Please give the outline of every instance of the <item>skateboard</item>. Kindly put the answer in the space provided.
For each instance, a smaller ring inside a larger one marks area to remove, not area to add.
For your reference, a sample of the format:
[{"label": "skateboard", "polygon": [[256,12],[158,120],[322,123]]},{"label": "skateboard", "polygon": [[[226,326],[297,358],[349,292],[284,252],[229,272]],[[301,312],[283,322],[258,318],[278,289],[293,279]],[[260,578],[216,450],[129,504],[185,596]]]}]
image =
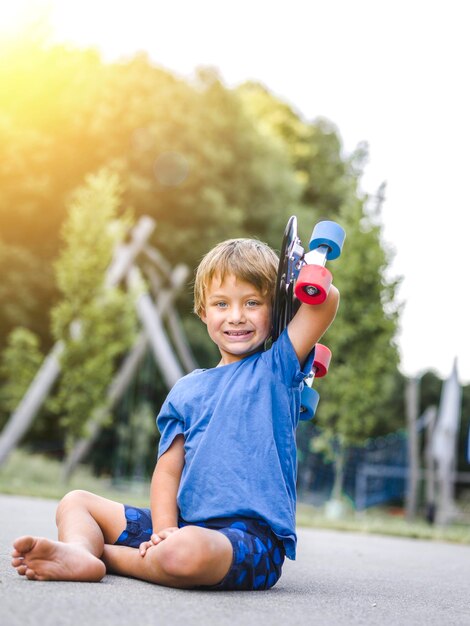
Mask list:
[{"label": "skateboard", "polygon": [[[309,244],[309,250],[306,252],[297,233],[297,218],[293,215],[288,221],[284,233],[280,254],[273,311],[273,340],[275,341],[287,326],[302,302],[314,306],[322,303],[327,297],[332,281],[332,274],[325,266],[327,261],[334,260],[340,256],[346,233],[340,225],[332,221],[320,221],[314,228]],[[316,343],[312,369],[305,379],[301,397],[301,420],[310,420],[314,417],[319,400],[319,394],[312,386],[314,379],[327,375],[331,359],[331,352],[324,344]]]}]

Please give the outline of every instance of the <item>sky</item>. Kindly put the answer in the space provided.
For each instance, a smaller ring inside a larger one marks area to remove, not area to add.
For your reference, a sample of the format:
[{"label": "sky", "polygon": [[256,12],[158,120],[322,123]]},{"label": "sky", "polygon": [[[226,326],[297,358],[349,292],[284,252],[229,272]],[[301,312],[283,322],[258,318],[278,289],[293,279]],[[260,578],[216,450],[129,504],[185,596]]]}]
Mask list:
[{"label": "sky", "polygon": [[447,379],[456,357],[461,382],[470,383],[470,299],[467,293],[469,202],[470,91],[468,87],[470,41],[465,0],[406,0],[383,1],[371,0],[174,0],[167,2],[144,0],[101,2],[86,0],[18,0],[0,7],[0,35],[11,30],[23,15],[30,16],[47,4],[54,40],[98,48],[106,60],[126,59],[143,50],[157,64],[189,79],[197,66],[216,66],[229,88],[249,79],[259,81],[310,121],[322,116],[334,123],[343,142],[344,155],[350,154],[360,141],[369,144],[369,160],[360,184],[363,191],[373,195],[383,181],[387,181],[386,198],[382,208],[383,244],[394,253],[387,275],[403,277],[398,296],[403,305],[398,338],[402,372],[409,376],[418,376],[430,369]]}]

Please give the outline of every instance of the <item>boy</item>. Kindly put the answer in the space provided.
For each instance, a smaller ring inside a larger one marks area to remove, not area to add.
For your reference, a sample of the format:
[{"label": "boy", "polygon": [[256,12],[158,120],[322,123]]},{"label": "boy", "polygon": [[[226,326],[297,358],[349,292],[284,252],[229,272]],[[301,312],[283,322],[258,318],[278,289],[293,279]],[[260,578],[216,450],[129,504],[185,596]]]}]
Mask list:
[{"label": "boy", "polygon": [[177,588],[268,589],[278,581],[285,556],[295,559],[295,489],[296,467],[295,429],[299,418],[302,380],[311,367],[312,349],[334,319],[340,294],[333,285],[325,302],[315,307],[303,304],[287,328],[269,350],[263,349],[272,329],[272,312],[278,258],[266,244],[250,239],[236,239],[220,243],[204,257],[195,275],[195,312],[207,326],[208,333],[219,349],[221,360],[214,369],[197,370],[179,380],[167,396],[156,421],[161,432],[158,459],[151,483],[151,509],[135,509],[84,491],[72,491],[63,498],[57,509],[58,542],[27,536],[15,540],[12,564],[19,574],[33,580],[100,581],[106,572],[129,576]]}]

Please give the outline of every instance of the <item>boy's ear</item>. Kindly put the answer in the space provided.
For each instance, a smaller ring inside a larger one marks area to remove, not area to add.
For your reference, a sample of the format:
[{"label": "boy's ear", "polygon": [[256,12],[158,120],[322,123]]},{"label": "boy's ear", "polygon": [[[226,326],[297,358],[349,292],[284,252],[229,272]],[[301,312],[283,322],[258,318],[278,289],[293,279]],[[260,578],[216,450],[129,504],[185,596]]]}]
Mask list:
[{"label": "boy's ear", "polygon": [[206,324],[207,322],[207,318],[205,309],[204,307],[201,311],[200,316],[199,316],[202,322]]}]

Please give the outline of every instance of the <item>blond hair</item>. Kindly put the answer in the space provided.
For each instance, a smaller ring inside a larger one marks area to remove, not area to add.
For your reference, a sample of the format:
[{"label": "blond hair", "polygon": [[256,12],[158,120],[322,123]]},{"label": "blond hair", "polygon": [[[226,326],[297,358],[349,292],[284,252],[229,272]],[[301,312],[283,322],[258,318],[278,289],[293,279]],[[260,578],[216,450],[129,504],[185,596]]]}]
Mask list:
[{"label": "blond hair", "polygon": [[205,296],[208,287],[213,278],[217,276],[222,282],[227,274],[232,274],[238,278],[255,286],[257,290],[273,302],[274,298],[278,261],[277,255],[266,243],[253,239],[240,238],[227,240],[218,244],[204,256],[196,271],[194,286],[194,312],[200,317],[205,307]]}]

